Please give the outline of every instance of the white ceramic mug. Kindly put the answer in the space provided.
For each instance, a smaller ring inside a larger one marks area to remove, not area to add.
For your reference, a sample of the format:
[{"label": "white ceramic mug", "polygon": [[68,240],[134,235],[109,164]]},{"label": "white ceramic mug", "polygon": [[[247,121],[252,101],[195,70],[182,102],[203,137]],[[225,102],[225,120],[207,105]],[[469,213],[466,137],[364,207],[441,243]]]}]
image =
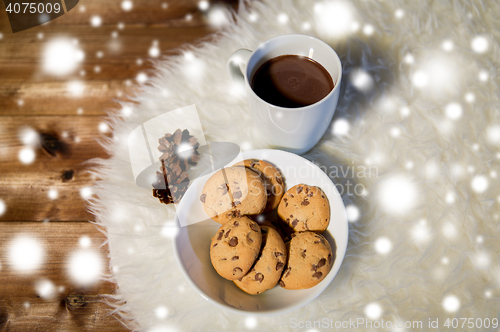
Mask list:
[{"label": "white ceramic mug", "polygon": [[[321,138],[329,126],[337,105],[340,89],[342,73],[342,67],[339,57],[331,47],[323,41],[308,35],[296,34],[289,34],[272,38],[261,44],[253,51],[241,48],[232,54],[227,63],[229,73],[233,81],[238,84],[244,84],[247,92],[250,110],[255,124],[259,128],[268,144],[275,148],[286,150],[299,154],[306,152],[312,148]],[[251,87],[251,83],[253,76],[257,70],[264,62],[281,55],[299,55],[308,57],[320,63],[328,72],[331,76],[334,84],[333,90],[321,100],[313,104],[302,107],[290,108],[276,106],[265,101],[256,94]]]}]

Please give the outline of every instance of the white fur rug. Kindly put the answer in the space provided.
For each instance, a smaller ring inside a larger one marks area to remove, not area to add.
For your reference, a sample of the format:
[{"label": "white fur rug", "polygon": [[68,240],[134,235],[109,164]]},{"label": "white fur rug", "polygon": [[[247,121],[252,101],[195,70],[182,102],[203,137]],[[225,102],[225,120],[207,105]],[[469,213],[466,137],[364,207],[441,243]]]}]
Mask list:
[{"label": "white fur rug", "polygon": [[[104,227],[109,239],[111,279],[118,284],[118,294],[110,303],[126,326],[139,331],[180,331],[265,330],[284,331],[327,319],[329,326],[315,326],[317,330],[331,330],[337,324],[359,319],[390,323],[422,321],[422,330],[430,330],[429,321],[439,320],[439,330],[446,330],[446,318],[463,318],[498,319],[500,310],[499,223],[500,190],[498,180],[500,160],[499,60],[500,3],[496,1],[358,0],[317,2],[308,1],[268,0],[250,4],[211,41],[185,49],[184,56],[170,57],[156,63],[156,70],[134,99],[138,104],[127,104],[109,117],[115,139],[103,143],[111,158],[97,161],[96,174],[101,180],[95,186],[96,197],[91,206],[98,224]],[[159,203],[148,190],[135,186],[127,146],[128,133],[142,123],[160,114],[192,104],[197,106],[207,140],[235,142],[244,150],[266,147],[250,121],[245,97],[233,87],[226,72],[226,59],[238,48],[254,48],[269,37],[292,32],[315,35],[330,43],[342,59],[344,73],[340,101],[330,129],[316,147],[304,156],[325,169],[342,190],[351,223],[347,253],[338,275],[322,295],[304,308],[282,316],[262,318],[228,315],[199,296],[184,280],[173,257],[171,239],[161,229],[173,221],[175,210]],[[362,325],[353,330],[392,330]]]}]

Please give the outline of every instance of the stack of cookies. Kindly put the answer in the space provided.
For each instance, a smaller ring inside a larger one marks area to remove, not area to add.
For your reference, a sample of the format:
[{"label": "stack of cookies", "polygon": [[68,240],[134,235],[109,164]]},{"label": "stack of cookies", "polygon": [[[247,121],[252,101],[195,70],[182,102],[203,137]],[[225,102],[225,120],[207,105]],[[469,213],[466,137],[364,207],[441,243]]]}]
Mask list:
[{"label": "stack of cookies", "polygon": [[249,159],[229,167],[222,169],[213,174],[204,186],[200,199],[207,214],[215,221],[222,225],[212,239],[210,249],[210,254],[212,265],[219,275],[234,282],[239,288],[249,294],[256,295],[273,288],[278,284],[285,289],[306,289],[314,286],[324,279],[330,271],[336,256],[328,241],[320,234],[328,228],[330,217],[330,207],[328,199],[320,188],[303,184],[296,185],[285,192],[285,182],[281,173],[272,163],[261,160]]}]

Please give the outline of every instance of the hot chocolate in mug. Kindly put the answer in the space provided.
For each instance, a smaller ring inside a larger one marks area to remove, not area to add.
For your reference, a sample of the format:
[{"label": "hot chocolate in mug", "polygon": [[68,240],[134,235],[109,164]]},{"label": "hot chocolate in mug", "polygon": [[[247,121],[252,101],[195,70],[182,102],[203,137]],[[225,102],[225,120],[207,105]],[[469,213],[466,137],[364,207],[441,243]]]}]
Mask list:
[{"label": "hot chocolate in mug", "polygon": [[[255,124],[260,129],[265,141],[273,147],[293,152],[299,154],[305,153],[317,144],[329,126],[338,102],[342,75],[342,68],[340,60],[335,51],[326,43],[314,37],[300,34],[289,34],[275,37],[264,42],[253,51],[241,48],[232,54],[227,63],[229,73],[233,81],[238,84],[244,84],[248,99],[250,111]],[[328,72],[333,82],[333,89],[324,97],[320,100],[311,104],[299,107],[284,107],[273,104],[259,97],[252,87],[253,80],[256,73],[263,64],[269,60],[286,55],[293,55],[307,57],[319,64]]]}]

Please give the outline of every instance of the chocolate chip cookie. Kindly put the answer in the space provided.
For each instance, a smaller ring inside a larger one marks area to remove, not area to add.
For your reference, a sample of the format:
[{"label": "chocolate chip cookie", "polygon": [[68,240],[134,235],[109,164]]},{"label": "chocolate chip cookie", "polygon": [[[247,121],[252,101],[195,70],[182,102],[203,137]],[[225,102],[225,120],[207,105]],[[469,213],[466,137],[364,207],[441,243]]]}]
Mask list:
[{"label": "chocolate chip cookie", "polygon": [[322,235],[312,232],[301,232],[296,234],[287,244],[288,254],[288,262],[279,283],[282,288],[293,290],[310,288],[316,285],[325,278],[332,268],[334,258],[330,244]]},{"label": "chocolate chip cookie", "polygon": [[320,188],[315,186],[310,186],[303,184],[298,184],[287,191],[284,195],[278,207],[277,211],[280,218],[283,222],[295,232],[306,231],[311,231],[320,233],[327,229],[330,221],[330,206],[328,198]]},{"label": "chocolate chip cookie", "polygon": [[259,175],[250,169],[242,166],[233,166],[233,167],[221,169],[212,175],[206,183],[200,196],[200,200],[203,204],[204,209],[208,216],[219,223],[223,224],[235,217],[258,214],[262,212],[266,206],[267,198],[266,190],[263,181]]},{"label": "chocolate chip cookie", "polygon": [[282,176],[280,172],[275,166],[268,162],[262,160],[256,159],[247,159],[234,165],[244,166],[251,169],[260,175],[263,181],[266,188],[267,194],[267,203],[264,212],[268,212],[274,210],[278,205],[285,191],[284,183]]},{"label": "chocolate chip cookie", "polygon": [[235,280],[243,277],[250,269],[254,263],[260,251],[262,242],[262,235],[259,225],[247,217],[243,217],[235,218],[221,226],[215,235],[212,239],[210,247],[210,256],[212,264],[219,275],[229,280]]},{"label": "chocolate chip cookie", "polygon": [[284,243],[277,231],[271,227],[261,226],[262,238],[262,247],[258,258],[248,274],[237,280],[233,280],[237,287],[238,287],[246,293],[254,295],[262,293],[274,287],[278,282],[280,278],[286,262],[286,248]]}]

